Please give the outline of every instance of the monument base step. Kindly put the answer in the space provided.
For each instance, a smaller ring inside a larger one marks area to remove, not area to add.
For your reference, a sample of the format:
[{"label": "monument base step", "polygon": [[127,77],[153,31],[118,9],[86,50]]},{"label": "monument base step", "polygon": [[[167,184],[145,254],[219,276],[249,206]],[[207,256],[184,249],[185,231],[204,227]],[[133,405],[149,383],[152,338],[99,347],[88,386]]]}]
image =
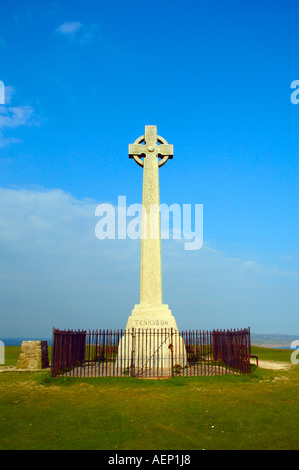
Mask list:
[{"label": "monument base step", "polygon": [[131,315],[128,319],[126,329],[138,328],[143,329],[149,329],[172,328],[177,331],[177,325],[174,317],[171,312],[167,304],[156,305],[138,304],[135,305]]}]

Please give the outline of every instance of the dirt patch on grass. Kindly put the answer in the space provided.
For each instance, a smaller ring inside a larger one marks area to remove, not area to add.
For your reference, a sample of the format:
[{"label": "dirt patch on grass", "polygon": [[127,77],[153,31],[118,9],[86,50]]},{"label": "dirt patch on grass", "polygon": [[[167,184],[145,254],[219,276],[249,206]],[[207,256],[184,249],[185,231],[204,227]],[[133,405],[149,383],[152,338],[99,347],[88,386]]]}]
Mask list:
[{"label": "dirt patch on grass", "polygon": [[292,366],[292,364],[291,363],[283,362],[267,361],[263,360],[259,360],[258,362],[258,366],[263,369],[278,370],[289,370]]}]

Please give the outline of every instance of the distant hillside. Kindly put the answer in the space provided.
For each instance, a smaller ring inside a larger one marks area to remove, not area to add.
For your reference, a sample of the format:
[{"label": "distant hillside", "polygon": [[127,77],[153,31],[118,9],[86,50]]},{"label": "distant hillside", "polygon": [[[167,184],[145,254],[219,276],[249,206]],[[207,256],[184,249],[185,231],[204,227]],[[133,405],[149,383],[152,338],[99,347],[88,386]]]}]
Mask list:
[{"label": "distant hillside", "polygon": [[[290,348],[292,341],[299,340],[299,335],[290,335],[268,334],[261,334],[251,333],[251,344],[255,346],[279,348]],[[0,338],[4,343],[5,346],[20,346],[22,343],[22,341],[46,340],[49,346],[53,345],[52,344],[52,338],[6,338]]]},{"label": "distant hillside", "polygon": [[290,348],[292,341],[298,340],[299,342],[299,334],[297,335],[290,335],[268,334],[259,334],[251,333],[251,344],[256,346],[267,347],[271,347],[276,348],[274,347],[285,348]]}]

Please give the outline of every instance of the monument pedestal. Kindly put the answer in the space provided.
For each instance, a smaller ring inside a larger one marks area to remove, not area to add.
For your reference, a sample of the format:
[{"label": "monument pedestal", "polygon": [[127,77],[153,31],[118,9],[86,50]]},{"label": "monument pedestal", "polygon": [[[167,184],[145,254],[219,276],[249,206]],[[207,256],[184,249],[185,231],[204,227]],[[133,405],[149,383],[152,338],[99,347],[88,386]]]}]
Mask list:
[{"label": "monument pedestal", "polygon": [[131,315],[128,319],[124,336],[121,339],[118,347],[117,366],[135,376],[172,376],[174,368],[187,366],[187,355],[184,341],[179,334],[175,319],[167,304],[157,305],[136,304]]}]

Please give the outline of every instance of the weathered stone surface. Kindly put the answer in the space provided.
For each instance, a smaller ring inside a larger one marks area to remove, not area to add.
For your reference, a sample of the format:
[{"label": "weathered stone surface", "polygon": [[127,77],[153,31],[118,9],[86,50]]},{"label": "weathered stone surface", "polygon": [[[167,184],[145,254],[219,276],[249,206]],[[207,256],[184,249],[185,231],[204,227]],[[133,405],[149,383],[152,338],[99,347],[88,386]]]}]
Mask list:
[{"label": "weathered stone surface", "polygon": [[[151,343],[147,342],[146,336],[137,334],[136,338],[132,340],[129,332],[127,342],[122,338],[119,345],[118,361],[127,361],[126,366],[133,364],[136,368],[153,367],[163,358],[163,367],[169,369],[174,357],[177,364],[185,365],[186,357],[184,341],[178,336],[175,347],[172,343],[173,332],[178,332],[175,319],[167,305],[163,304],[162,287],[161,247],[160,208],[159,173],[159,168],[173,157],[173,146],[168,144],[166,140],[157,135],[157,126],[145,126],[145,134],[137,139],[134,143],[129,145],[129,157],[134,159],[143,169],[142,220],[141,253],[140,274],[140,303],[135,306],[127,322],[126,331],[133,330],[160,330],[161,334],[151,336]],[[162,329],[167,331],[162,339]],[[122,353],[126,347],[126,354]]]},{"label": "weathered stone surface", "polygon": [[47,341],[23,341],[21,347],[19,358],[16,367],[18,369],[31,369],[29,370],[41,369],[49,367],[48,348]]},{"label": "weathered stone surface", "polygon": [[[134,158],[139,165],[143,167],[143,186],[142,203],[143,207],[142,220],[141,254],[140,273],[140,304],[136,305],[132,313],[133,318],[129,318],[127,328],[135,327],[136,320],[135,316],[141,316],[145,319],[152,320],[163,320],[169,322],[169,327],[176,327],[175,321],[167,305],[163,305],[162,288],[161,247],[160,212],[159,169],[168,159],[173,157],[173,146],[168,144],[165,139],[157,135],[157,127],[152,125],[150,126],[145,126],[145,135],[136,140],[134,144],[129,144],[129,154],[130,158]],[[144,156],[144,160],[140,159]]]}]

